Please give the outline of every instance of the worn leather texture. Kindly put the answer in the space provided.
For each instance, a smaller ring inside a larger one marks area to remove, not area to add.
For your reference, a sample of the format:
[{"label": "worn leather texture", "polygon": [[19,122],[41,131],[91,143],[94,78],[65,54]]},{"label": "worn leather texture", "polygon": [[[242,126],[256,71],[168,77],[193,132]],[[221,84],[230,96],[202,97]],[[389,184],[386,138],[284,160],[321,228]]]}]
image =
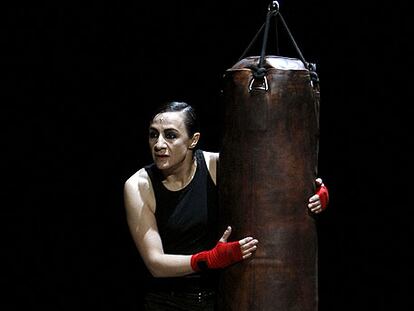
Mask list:
[{"label": "worn leather texture", "polygon": [[223,137],[220,152],[218,179],[220,217],[223,227],[229,225],[233,227],[232,240],[253,236],[259,240],[259,246],[254,257],[223,270],[221,274],[218,299],[219,310],[302,311],[316,311],[318,307],[317,234],[315,220],[306,207],[308,199],[315,191],[315,179],[317,175],[319,131],[319,89],[311,83],[309,72],[300,60],[284,57],[266,56],[265,67],[268,90],[264,90],[264,79],[254,79],[252,68],[259,63],[259,57],[250,57],[243,59],[225,72],[223,84],[224,112]]}]

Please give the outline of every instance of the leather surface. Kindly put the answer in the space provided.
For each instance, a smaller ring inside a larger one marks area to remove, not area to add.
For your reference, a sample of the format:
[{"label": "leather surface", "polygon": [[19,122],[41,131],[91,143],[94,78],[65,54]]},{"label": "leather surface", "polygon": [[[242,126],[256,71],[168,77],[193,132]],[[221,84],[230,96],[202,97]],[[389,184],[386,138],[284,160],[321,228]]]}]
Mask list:
[{"label": "leather surface", "polygon": [[[226,269],[221,273],[219,296],[219,310],[239,310],[316,311],[318,307],[317,268],[317,236],[315,220],[307,210],[307,200],[315,191],[314,181],[317,175],[317,164],[319,125],[319,91],[312,87],[309,72],[299,60],[281,57],[268,57],[264,66],[269,89],[265,91],[259,89],[249,92],[248,87],[253,75],[249,67],[258,63],[258,57],[250,57],[240,61],[224,74],[224,134],[221,147],[218,175],[219,200],[222,226],[233,226],[232,240],[253,236],[259,240],[259,247],[253,259],[247,260]],[[253,81],[260,85],[262,81]]]}]

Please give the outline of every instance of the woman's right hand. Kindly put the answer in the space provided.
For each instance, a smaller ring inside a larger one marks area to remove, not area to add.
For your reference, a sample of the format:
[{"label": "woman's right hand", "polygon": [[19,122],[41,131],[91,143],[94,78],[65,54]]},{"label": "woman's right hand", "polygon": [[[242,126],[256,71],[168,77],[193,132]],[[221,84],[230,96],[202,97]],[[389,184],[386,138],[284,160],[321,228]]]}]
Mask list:
[{"label": "woman's right hand", "polygon": [[238,241],[228,242],[227,241],[232,231],[230,225],[225,231],[223,235],[214,248],[208,251],[203,251],[191,256],[191,266],[194,271],[198,271],[208,269],[220,269],[225,268],[250,257],[256,250],[258,241],[251,237],[247,237]]},{"label": "woman's right hand", "polygon": [[[240,240],[239,241],[241,254],[243,259],[246,259],[252,256],[253,254],[257,249],[258,240],[253,238],[254,237],[247,237]],[[222,242],[227,242],[227,240],[231,234],[232,230],[231,226],[228,226],[224,233],[219,241]]]}]

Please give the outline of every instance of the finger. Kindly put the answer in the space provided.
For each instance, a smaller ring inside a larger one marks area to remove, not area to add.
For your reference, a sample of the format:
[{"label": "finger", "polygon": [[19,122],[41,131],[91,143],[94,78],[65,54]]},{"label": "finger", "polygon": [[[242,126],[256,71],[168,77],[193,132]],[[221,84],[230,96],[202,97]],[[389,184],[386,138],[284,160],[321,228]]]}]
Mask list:
[{"label": "finger", "polygon": [[243,239],[244,240],[248,239],[246,243],[240,244],[240,247],[242,251],[249,249],[258,244],[258,240],[256,239],[254,239],[250,237]]},{"label": "finger", "polygon": [[247,243],[240,247],[241,249],[241,253],[243,258],[247,258],[251,256],[253,252],[255,252],[257,249],[258,240],[254,239],[253,240]]},{"label": "finger", "polygon": [[318,211],[322,209],[321,206],[322,205],[319,205],[311,209],[312,212],[314,212]]},{"label": "finger", "polygon": [[254,245],[250,247],[249,248],[244,250],[243,252],[242,250],[242,257],[245,258],[251,257],[255,252],[257,249],[258,248],[257,245]]},{"label": "finger", "polygon": [[240,248],[242,254],[242,258],[245,259],[246,259],[252,256],[253,252],[255,252],[257,248],[258,240],[251,237],[246,237],[246,238],[239,240]]},{"label": "finger", "polygon": [[311,212],[316,213],[318,213],[322,211],[322,207],[320,203],[319,205],[315,206],[316,207],[311,208]]},{"label": "finger", "polygon": [[257,250],[257,245],[253,245],[253,246],[243,251],[242,252],[243,257],[244,255],[248,255],[248,254],[252,253]]},{"label": "finger", "polygon": [[222,236],[219,241],[222,242],[227,242],[227,240],[230,235],[232,231],[232,229],[229,225],[226,230],[224,232]]},{"label": "finger", "polygon": [[313,208],[317,206],[321,206],[321,204],[320,200],[313,202],[308,204],[308,208],[312,209]]},{"label": "finger", "polygon": [[320,196],[317,194],[314,195],[309,198],[309,202],[312,203],[317,201],[320,200]]},{"label": "finger", "polygon": [[240,243],[241,248],[243,248],[243,246],[252,241],[253,241],[253,238],[251,237],[246,237],[246,238],[239,240],[239,245]]}]

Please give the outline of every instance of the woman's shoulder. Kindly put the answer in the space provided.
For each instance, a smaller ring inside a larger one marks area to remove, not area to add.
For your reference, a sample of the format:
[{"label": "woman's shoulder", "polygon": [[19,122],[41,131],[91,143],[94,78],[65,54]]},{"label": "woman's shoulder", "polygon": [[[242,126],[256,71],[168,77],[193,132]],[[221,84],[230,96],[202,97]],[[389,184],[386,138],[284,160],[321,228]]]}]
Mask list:
[{"label": "woman's shoulder", "polygon": [[202,151],[207,167],[207,168],[214,183],[215,184],[216,184],[217,166],[218,161],[219,157],[219,153],[216,152]]},{"label": "woman's shoulder", "polygon": [[219,154],[218,152],[214,152],[206,151],[202,150],[202,152],[207,163],[211,161],[213,161],[217,162],[219,158]]},{"label": "woman's shoulder", "polygon": [[151,182],[148,174],[146,169],[145,168],[141,168],[127,179],[124,184],[125,189],[127,190],[140,191],[150,190],[151,188]]},{"label": "woman's shoulder", "polygon": [[146,206],[150,208],[154,213],[155,209],[155,201],[154,194],[152,186],[151,181],[145,168],[142,168],[135,173],[125,181],[124,186],[124,195],[125,201],[131,204],[126,204],[127,208],[132,209],[140,209]]}]

